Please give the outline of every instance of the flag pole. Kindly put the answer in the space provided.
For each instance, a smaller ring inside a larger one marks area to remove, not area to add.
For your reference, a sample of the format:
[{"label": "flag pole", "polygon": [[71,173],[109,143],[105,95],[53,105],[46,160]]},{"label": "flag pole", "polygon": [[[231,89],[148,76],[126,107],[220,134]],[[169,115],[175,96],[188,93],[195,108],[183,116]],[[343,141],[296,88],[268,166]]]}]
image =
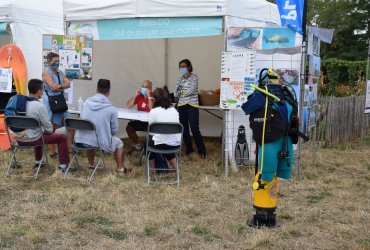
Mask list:
[{"label": "flag pole", "polygon": [[[302,39],[302,53],[301,57],[300,82],[300,90],[299,111],[300,127],[300,131],[304,130],[303,129],[303,113],[304,95],[305,87],[306,73],[306,69],[307,47],[307,30],[306,26],[307,14],[307,0],[304,0],[303,18],[302,27],[303,36]],[[302,140],[303,139],[299,138],[298,145],[298,152],[296,174],[296,180],[300,180],[301,158],[302,144]]]}]

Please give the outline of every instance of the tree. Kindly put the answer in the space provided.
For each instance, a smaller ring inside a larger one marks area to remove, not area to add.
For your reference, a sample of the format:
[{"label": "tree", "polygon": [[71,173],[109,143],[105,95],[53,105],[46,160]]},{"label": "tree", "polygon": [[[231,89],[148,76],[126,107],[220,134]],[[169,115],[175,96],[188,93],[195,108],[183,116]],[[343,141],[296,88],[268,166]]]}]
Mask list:
[{"label": "tree", "polygon": [[[369,13],[370,5],[368,0],[308,0],[307,5],[307,25],[320,26],[318,27],[334,29],[334,32],[332,44],[321,43],[321,58],[336,58],[346,60],[367,60],[367,50],[369,38],[369,28],[370,24]],[[273,0],[269,0],[269,2],[276,2]]]},{"label": "tree", "polygon": [[346,60],[367,60],[367,49],[369,37],[369,5],[368,0],[356,0],[352,1],[344,0],[308,0],[307,25],[316,25],[320,27],[334,29],[334,32],[332,44],[321,43],[321,58],[336,58]]}]

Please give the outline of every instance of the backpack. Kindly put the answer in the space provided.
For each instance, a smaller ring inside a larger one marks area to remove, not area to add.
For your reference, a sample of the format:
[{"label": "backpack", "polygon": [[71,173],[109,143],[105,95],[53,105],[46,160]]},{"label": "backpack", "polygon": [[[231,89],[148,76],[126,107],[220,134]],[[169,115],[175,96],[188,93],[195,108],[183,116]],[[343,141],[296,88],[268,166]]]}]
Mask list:
[{"label": "backpack", "polygon": [[[298,144],[298,137],[302,137],[306,142],[309,138],[299,131],[298,109],[298,105],[294,91],[294,89],[284,85],[267,85],[269,92],[274,95],[280,98],[282,102],[278,102],[270,97],[268,99],[268,103],[265,130],[265,142],[267,143],[284,136],[290,136],[293,144]],[[250,124],[253,134],[253,138],[258,145],[262,144],[262,139],[265,108],[265,103],[263,102],[263,107],[245,114],[250,114],[249,121],[250,119]],[[287,102],[292,106],[292,111],[287,122],[285,117],[289,114],[284,103]],[[263,98],[255,98],[257,101],[265,100],[264,94],[256,90],[252,95],[263,95]],[[245,111],[249,108],[245,107],[248,102],[242,105],[242,109]]]},{"label": "backpack", "polygon": [[[35,101],[36,99],[32,97],[20,95],[16,95],[12,96],[9,100],[5,108],[5,113],[4,111],[5,118],[8,116],[13,116],[17,115],[24,116],[26,115],[26,105],[27,101]],[[9,128],[14,132],[21,132],[25,130],[23,129],[12,127]]]}]

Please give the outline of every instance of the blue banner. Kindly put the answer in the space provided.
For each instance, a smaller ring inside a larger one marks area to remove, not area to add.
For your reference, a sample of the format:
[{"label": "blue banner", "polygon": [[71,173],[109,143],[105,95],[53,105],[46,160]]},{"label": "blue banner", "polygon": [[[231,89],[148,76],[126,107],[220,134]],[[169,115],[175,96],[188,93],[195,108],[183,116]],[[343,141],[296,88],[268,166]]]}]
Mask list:
[{"label": "blue banner", "polygon": [[169,18],[128,18],[122,19],[98,20],[97,24],[100,40],[114,40],[137,39],[171,38],[190,37],[204,36],[221,35],[222,33],[222,17],[173,17]]},{"label": "blue banner", "polygon": [[281,24],[282,26],[286,26],[292,29],[298,33],[302,35],[303,35],[303,29],[304,5],[304,0],[276,0],[276,3],[279,10],[281,20]]}]

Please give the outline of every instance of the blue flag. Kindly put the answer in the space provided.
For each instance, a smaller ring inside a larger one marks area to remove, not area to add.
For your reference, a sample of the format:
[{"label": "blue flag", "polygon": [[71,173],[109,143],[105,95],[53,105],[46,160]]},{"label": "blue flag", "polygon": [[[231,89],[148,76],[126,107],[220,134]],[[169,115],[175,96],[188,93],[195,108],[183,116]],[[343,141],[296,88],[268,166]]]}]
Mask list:
[{"label": "blue flag", "polygon": [[280,15],[281,20],[281,24],[282,26],[286,26],[292,29],[303,36],[304,29],[302,26],[303,26],[304,11],[304,0],[276,0],[276,2]]}]

